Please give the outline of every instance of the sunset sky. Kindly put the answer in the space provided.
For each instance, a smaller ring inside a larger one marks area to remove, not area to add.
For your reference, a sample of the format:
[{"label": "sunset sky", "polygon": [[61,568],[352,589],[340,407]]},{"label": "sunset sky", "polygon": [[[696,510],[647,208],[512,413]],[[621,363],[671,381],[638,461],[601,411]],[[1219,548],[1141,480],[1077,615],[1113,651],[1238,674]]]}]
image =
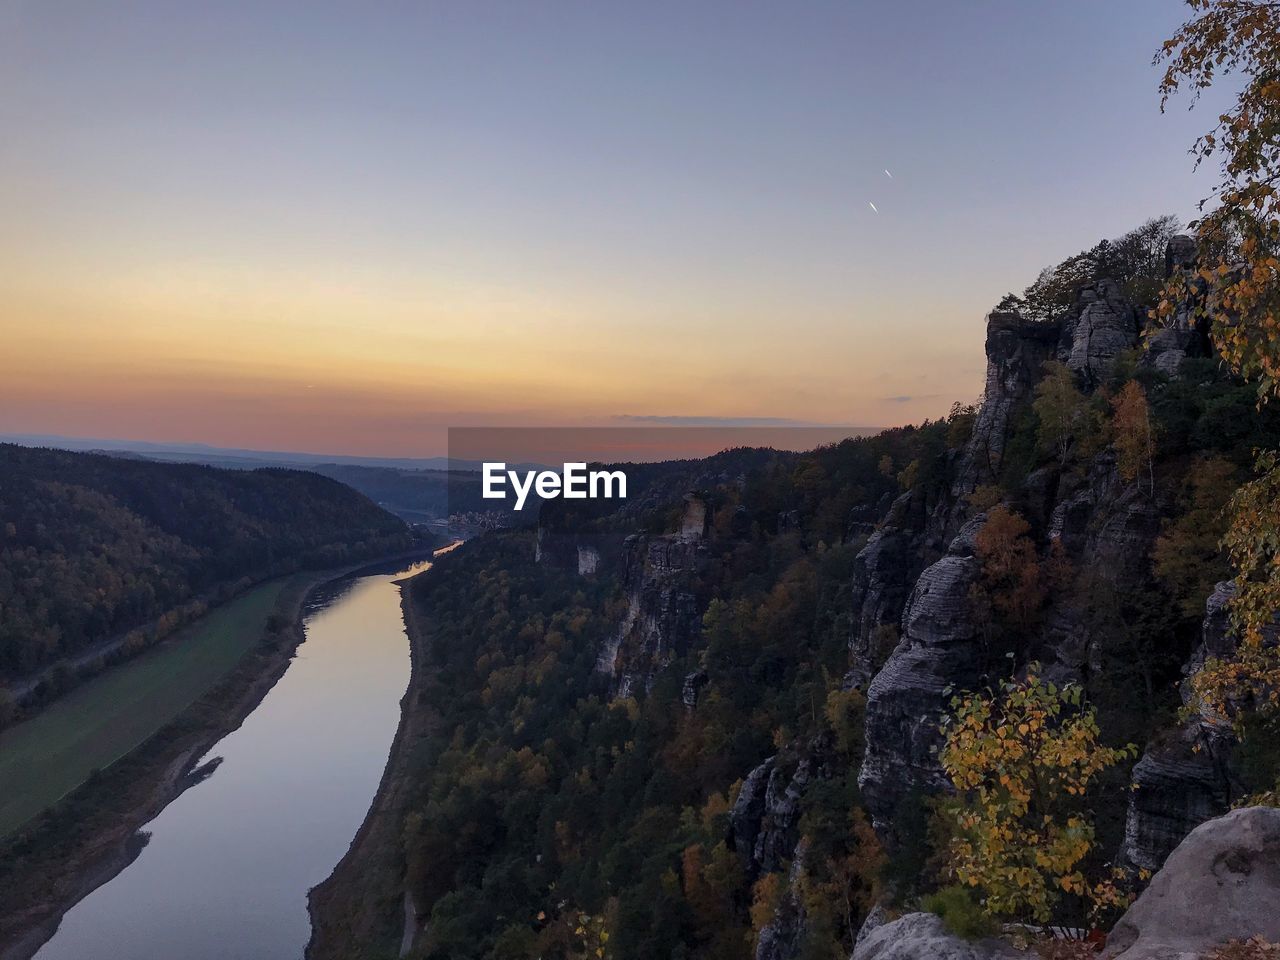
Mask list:
[{"label": "sunset sky", "polygon": [[594,424],[687,417],[889,426],[938,415],[981,392],[983,316],[1005,291],[1024,287],[1041,267],[1163,212],[1190,218],[1213,173],[1194,173],[1185,149],[1212,122],[1214,104],[1161,115],[1151,54],[1185,15],[1176,0],[952,3],[767,2],[123,3],[0,0],[0,338],[0,430],[399,457],[442,453],[444,426]]}]

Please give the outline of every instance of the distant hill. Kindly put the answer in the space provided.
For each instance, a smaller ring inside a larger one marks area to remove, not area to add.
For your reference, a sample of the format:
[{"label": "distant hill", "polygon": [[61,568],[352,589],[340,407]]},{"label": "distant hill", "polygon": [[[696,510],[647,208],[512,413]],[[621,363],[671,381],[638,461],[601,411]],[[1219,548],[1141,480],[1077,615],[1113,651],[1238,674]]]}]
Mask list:
[{"label": "distant hill", "polygon": [[[201,443],[170,443],[136,440],[72,437],[54,434],[0,433],[0,441],[27,446],[45,447],[83,452],[97,452],[122,455],[129,453],[138,454],[149,459],[201,463],[238,468],[286,464],[300,467],[321,464],[332,464],[416,470],[445,470],[451,466],[448,457],[410,458],[368,457],[288,451],[271,451],[241,448],[227,448]],[[478,469],[478,463],[454,461],[453,469]]]},{"label": "distant hill", "polygon": [[492,503],[481,500],[480,491],[479,461],[451,460],[446,457],[414,458],[380,458],[227,448],[195,443],[162,443],[38,434],[0,434],[0,442],[101,454],[118,458],[178,463],[195,463],[232,470],[256,470],[266,467],[314,472],[349,485],[409,524],[442,520],[452,513],[492,509]]},{"label": "distant hill", "polygon": [[412,540],[404,523],[346,485],[310,472],[269,468],[246,471],[0,444],[0,678],[24,675],[75,654],[97,640],[139,627],[172,627],[206,601],[223,599],[251,582],[305,567],[335,566],[409,547]]}]

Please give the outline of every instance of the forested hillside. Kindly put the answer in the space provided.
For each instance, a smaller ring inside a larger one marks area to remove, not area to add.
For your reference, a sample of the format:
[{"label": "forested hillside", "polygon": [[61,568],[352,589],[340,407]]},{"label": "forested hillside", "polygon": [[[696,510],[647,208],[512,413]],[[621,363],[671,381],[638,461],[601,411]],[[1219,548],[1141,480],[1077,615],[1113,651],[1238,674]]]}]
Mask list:
[{"label": "forested hillside", "polygon": [[405,525],[347,486],[315,474],[273,469],[238,471],[6,445],[0,445],[0,676],[20,676],[74,655],[88,645],[134,629],[140,646],[254,581],[303,567],[338,565],[409,546]]},{"label": "forested hillside", "polygon": [[[654,468],[641,505],[586,519],[544,514],[541,532],[494,532],[467,544],[413,584],[429,666],[416,696],[438,714],[437,735],[419,748],[419,798],[404,824],[406,886],[417,909],[415,957],[607,957],[846,958],[871,907],[933,909],[972,934],[1002,920],[1106,925],[1188,830],[1243,797],[1275,786],[1280,763],[1265,725],[1196,749],[1180,694],[1183,672],[1232,647],[1213,605],[1231,571],[1220,543],[1228,523],[1223,509],[1252,466],[1255,448],[1280,445],[1280,417],[1211,357],[1208,337],[1187,309],[1180,323],[1144,334],[1148,303],[1168,273],[1194,269],[1194,250],[1166,218],[1049,268],[1023,295],[1007,297],[987,319],[988,386],[980,407],[956,406],[946,419],[798,455],[744,450],[680,469]],[[1021,777],[1051,777],[1031,805],[985,809],[978,796],[1019,796]],[[381,905],[393,927],[399,902]]]}]

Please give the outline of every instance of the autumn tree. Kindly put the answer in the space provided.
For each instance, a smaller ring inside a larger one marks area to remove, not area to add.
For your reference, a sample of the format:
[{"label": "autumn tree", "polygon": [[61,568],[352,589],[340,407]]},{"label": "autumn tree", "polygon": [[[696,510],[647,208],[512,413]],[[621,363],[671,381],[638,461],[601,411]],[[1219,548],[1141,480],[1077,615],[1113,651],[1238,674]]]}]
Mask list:
[{"label": "autumn tree", "polygon": [[1070,369],[1060,362],[1050,360],[1045,366],[1045,375],[1036,387],[1033,408],[1038,420],[1037,439],[1042,450],[1055,456],[1061,466],[1065,466],[1074,448],[1087,455],[1095,451],[1096,443],[1101,431],[1100,417],[1078,386]]},{"label": "autumn tree", "polygon": [[1274,641],[1276,611],[1280,611],[1280,577],[1277,573],[1277,533],[1280,529],[1280,457],[1274,451],[1261,454],[1256,465],[1261,477],[1241,487],[1232,498],[1228,509],[1233,520],[1222,542],[1237,573],[1237,593],[1231,609],[1240,634],[1235,655],[1230,659],[1211,658],[1193,678],[1193,688],[1203,706],[1220,715],[1239,721],[1249,710],[1271,716],[1280,710],[1280,650]]},{"label": "autumn tree", "polygon": [[1276,338],[1276,320],[1280,297],[1280,97],[1280,5],[1259,0],[1185,0],[1194,15],[1163,45],[1154,62],[1166,65],[1161,82],[1162,110],[1176,93],[1189,92],[1193,105],[1203,91],[1225,76],[1237,77],[1240,88],[1231,107],[1219,115],[1217,125],[1194,142],[1191,151],[1197,164],[1209,159],[1220,159],[1220,176],[1212,195],[1200,204],[1209,211],[1191,225],[1200,243],[1200,261],[1195,271],[1180,273],[1156,311],[1158,317],[1172,318],[1181,302],[1192,301],[1195,316],[1207,320],[1214,343],[1233,370],[1256,382],[1263,397],[1280,390],[1280,350]]},{"label": "autumn tree", "polygon": [[[1280,4],[1258,0],[1185,0],[1193,14],[1162,47],[1154,61],[1166,67],[1161,81],[1162,109],[1175,94],[1189,93],[1193,103],[1220,78],[1231,76],[1237,89],[1232,104],[1217,116],[1217,123],[1191,146],[1195,162],[1219,161],[1219,178],[1211,195],[1200,204],[1205,214],[1192,225],[1200,248],[1194,268],[1175,272],[1154,315],[1166,323],[1184,316],[1207,327],[1216,349],[1234,372],[1257,384],[1260,404],[1280,392]],[[1280,460],[1275,452],[1258,455],[1255,480],[1239,488],[1229,507],[1230,524],[1224,543],[1237,573],[1232,615],[1240,637],[1237,656],[1228,661],[1211,661],[1194,681],[1199,695],[1208,705],[1233,714],[1248,708],[1275,709],[1280,672],[1280,653],[1263,638],[1280,604]]]},{"label": "autumn tree", "polygon": [[1083,866],[1094,845],[1094,829],[1083,801],[1091,782],[1101,772],[1136,753],[1136,747],[1112,748],[1101,745],[1094,709],[1085,704],[1079,685],[1061,687],[1042,678],[1038,664],[1030,664],[1025,679],[1005,681],[996,693],[958,696],[951,701],[952,711],[944,723],[945,743],[939,758],[957,793],[942,809],[954,832],[947,855],[948,870],[960,884],[975,889],[990,916],[1043,924],[1055,920],[1063,894],[1073,894],[1100,909],[1121,904],[1123,898],[1114,873],[1088,878]]},{"label": "autumn tree", "polygon": [[1067,258],[1055,266],[1044,269],[1021,295],[1007,294],[996,306],[996,312],[1015,312],[1027,320],[1052,324],[1065,316],[1075,303],[1081,288],[1103,277],[1116,281],[1129,299],[1135,302],[1149,302],[1161,285],[1164,275],[1165,250],[1169,239],[1176,234],[1180,226],[1176,217],[1166,215],[1149,220],[1137,228],[1114,240],[1107,240]]},{"label": "autumn tree", "polygon": [[988,511],[986,520],[975,536],[975,552],[982,564],[980,579],[976,587],[979,601],[990,608],[1008,625],[1023,631],[1033,624],[1046,597],[1046,588],[1035,546],[1029,535],[1030,525],[1020,514],[1002,504]]},{"label": "autumn tree", "polygon": [[1221,541],[1226,527],[1225,508],[1237,486],[1237,467],[1229,461],[1219,458],[1201,458],[1194,462],[1184,482],[1179,514],[1166,522],[1152,552],[1153,571],[1177,601],[1183,616],[1197,618],[1203,615],[1204,602],[1216,583],[1226,577],[1229,571]]},{"label": "autumn tree", "polygon": [[1149,492],[1154,492],[1154,465],[1156,433],[1145,391],[1137,381],[1129,380],[1111,400],[1113,412],[1112,429],[1112,441],[1117,454],[1117,466],[1122,478],[1127,482],[1146,480]]}]

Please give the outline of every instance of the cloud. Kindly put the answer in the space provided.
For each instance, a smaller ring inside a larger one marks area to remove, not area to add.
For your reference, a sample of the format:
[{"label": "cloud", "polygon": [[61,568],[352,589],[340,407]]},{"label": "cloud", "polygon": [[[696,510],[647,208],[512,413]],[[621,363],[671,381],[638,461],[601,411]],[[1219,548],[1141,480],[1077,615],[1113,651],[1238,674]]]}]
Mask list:
[{"label": "cloud", "polygon": [[759,417],[679,416],[647,415],[615,415],[613,419],[622,422],[655,426],[731,427],[812,427],[829,425],[787,418]]},{"label": "cloud", "polygon": [[932,400],[941,397],[942,394],[929,394],[901,395],[876,398],[880,402],[900,404],[916,401]]}]

